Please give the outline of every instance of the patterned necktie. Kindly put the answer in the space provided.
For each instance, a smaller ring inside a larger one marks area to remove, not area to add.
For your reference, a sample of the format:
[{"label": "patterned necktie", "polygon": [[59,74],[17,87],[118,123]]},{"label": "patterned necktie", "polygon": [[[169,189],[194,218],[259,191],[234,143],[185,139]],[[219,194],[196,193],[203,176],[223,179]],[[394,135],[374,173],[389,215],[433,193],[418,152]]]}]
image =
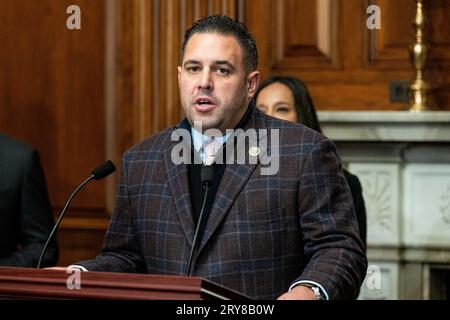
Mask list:
[{"label": "patterned necktie", "polygon": [[215,157],[218,151],[222,146],[221,142],[214,138],[215,137],[210,137],[204,144],[202,148],[203,148],[204,155],[203,160],[204,165],[207,166],[211,165],[214,163]]}]

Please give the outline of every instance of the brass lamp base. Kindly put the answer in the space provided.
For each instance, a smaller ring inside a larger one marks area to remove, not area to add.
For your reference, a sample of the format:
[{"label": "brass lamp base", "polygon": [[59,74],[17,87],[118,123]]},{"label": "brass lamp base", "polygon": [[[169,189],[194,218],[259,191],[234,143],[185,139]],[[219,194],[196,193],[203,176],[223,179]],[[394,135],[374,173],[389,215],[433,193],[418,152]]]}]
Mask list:
[{"label": "brass lamp base", "polygon": [[409,100],[410,112],[420,112],[430,110],[434,110],[435,106],[434,99],[432,94],[433,86],[421,79],[416,79],[410,86]]}]

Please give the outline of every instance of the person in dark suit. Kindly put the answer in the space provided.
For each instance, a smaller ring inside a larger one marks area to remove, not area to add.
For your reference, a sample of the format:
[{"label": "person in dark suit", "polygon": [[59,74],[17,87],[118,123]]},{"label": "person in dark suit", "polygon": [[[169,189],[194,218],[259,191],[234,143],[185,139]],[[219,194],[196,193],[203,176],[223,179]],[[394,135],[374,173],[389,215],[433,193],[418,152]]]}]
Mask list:
[{"label": "person in dark suit", "polygon": [[[36,267],[42,249],[53,226],[53,218],[43,172],[40,163],[38,152],[29,146],[5,135],[0,134],[0,266],[25,267]],[[48,267],[56,264],[58,257],[58,248],[55,240],[49,246],[47,253],[44,257],[42,265]]]},{"label": "person in dark suit", "polygon": [[[142,141],[126,152],[123,157],[115,207],[102,251],[95,259],[82,261],[70,266],[89,271],[133,272],[156,274],[200,276],[256,299],[342,299],[354,297],[364,278],[367,264],[363,243],[360,239],[352,201],[334,144],[321,134],[304,126],[272,118],[259,111],[251,102],[259,83],[257,45],[244,25],[224,16],[210,16],[197,21],[185,34],[181,52],[181,64],[178,68],[178,79],[181,101],[186,117],[182,122]],[[201,174],[206,166],[213,170],[208,191],[202,187]],[[237,141],[252,132],[258,135],[258,146]],[[218,152],[209,152],[217,141],[220,146]],[[192,266],[188,263],[191,251],[195,253]],[[199,241],[193,243],[197,228]],[[215,162],[210,163],[211,153]]]},{"label": "person in dark suit", "polygon": [[[264,81],[260,86],[255,96],[256,104],[258,109],[271,116],[288,121],[300,123],[321,133],[322,133],[313,103],[309,93],[304,83],[295,77],[275,76]],[[360,182],[358,177],[343,169],[344,175],[349,186],[353,200],[361,238],[366,246],[367,229],[366,222],[366,210]]]}]

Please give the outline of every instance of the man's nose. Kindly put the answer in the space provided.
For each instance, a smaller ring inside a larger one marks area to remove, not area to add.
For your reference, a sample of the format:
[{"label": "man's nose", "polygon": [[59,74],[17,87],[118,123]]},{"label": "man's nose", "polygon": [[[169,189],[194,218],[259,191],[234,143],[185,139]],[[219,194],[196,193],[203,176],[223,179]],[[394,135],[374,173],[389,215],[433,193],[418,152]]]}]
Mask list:
[{"label": "man's nose", "polygon": [[203,90],[212,90],[213,88],[213,81],[211,72],[212,71],[207,68],[206,68],[202,71],[201,76],[199,82],[198,89]]}]

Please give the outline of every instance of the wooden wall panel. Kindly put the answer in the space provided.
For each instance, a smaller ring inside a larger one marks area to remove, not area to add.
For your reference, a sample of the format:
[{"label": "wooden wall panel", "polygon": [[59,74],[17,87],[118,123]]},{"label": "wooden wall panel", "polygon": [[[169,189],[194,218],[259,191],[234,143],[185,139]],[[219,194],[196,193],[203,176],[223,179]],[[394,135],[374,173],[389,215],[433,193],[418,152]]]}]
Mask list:
[{"label": "wooden wall panel", "polygon": [[184,32],[195,20],[210,14],[224,14],[234,17],[238,17],[239,0],[156,0],[149,1],[142,0],[113,0],[117,19],[114,27],[117,33],[116,44],[116,50],[120,53],[116,64],[117,89],[110,92],[115,95],[117,120],[116,145],[114,158],[120,158],[122,152],[145,137],[177,123],[182,119],[183,114],[179,101],[177,77],[177,68],[180,58],[179,54]]},{"label": "wooden wall panel", "polygon": [[67,266],[75,262],[87,259],[93,259],[101,250],[105,232],[105,228],[100,228],[100,225],[96,225],[92,226],[92,221],[88,221],[87,224],[80,224],[78,219],[66,219],[68,220],[57,235],[58,242],[60,250],[60,257],[58,263],[59,266]]},{"label": "wooden wall panel", "polygon": [[[336,53],[337,18],[335,6],[337,2],[326,0],[311,1],[307,0],[281,0],[274,3],[274,8],[271,19],[274,23],[275,27],[275,31],[271,33],[271,41],[273,50],[274,62],[272,67],[276,69],[289,68],[303,69],[308,68],[330,67],[335,66],[337,59]],[[309,13],[299,15],[299,13]]]},{"label": "wooden wall panel", "polygon": [[[407,104],[394,104],[389,101],[389,82],[396,80],[410,80],[414,76],[408,57],[408,45],[413,42],[411,21],[414,13],[414,2],[406,0],[396,2],[383,0],[372,1],[360,0],[283,0],[279,1],[263,0],[256,2],[248,0],[236,1],[202,1],[198,0],[178,1],[136,1],[126,2],[122,2],[120,14],[133,16],[127,21],[149,28],[138,28],[124,25],[117,27],[122,34],[118,41],[132,37],[136,48],[146,47],[145,54],[137,54],[139,49],[131,50],[139,59],[124,56],[124,61],[137,63],[132,69],[140,70],[141,81],[134,86],[133,81],[137,81],[133,72],[119,73],[118,78],[125,85],[118,88],[118,100],[123,102],[118,110],[118,114],[129,114],[130,110],[136,110],[128,120],[120,120],[125,124],[123,132],[132,134],[118,134],[118,140],[127,138],[117,150],[122,151],[144,137],[176,123],[182,117],[176,80],[176,68],[179,48],[184,30],[196,19],[206,14],[225,13],[244,21],[257,39],[260,56],[260,69],[264,78],[274,75],[294,75],[304,80],[311,90],[317,108],[321,110],[399,110],[408,108]],[[377,4],[381,7],[382,30],[370,30],[366,29],[367,9],[368,4]],[[429,14],[440,17],[431,24],[440,24],[440,30],[446,28],[445,11],[447,4],[441,1],[434,1]],[[446,96],[447,74],[438,71],[432,77],[441,83],[438,94],[442,109],[449,108]],[[448,42],[445,35],[430,27],[431,41],[441,41],[437,48],[445,48]],[[129,99],[132,92],[148,98],[139,100]],[[445,54],[440,54],[441,66],[445,66]],[[429,69],[436,68],[436,62],[434,58]],[[132,101],[140,101],[139,107]],[[137,9],[138,3],[145,3]]]},{"label": "wooden wall panel", "polygon": [[450,2],[443,0],[434,0],[429,2],[428,6],[429,10],[428,19],[430,20],[428,32],[429,40],[431,47],[430,57],[433,62],[431,66],[437,69],[444,69],[448,72],[450,69]]},{"label": "wooden wall panel", "polygon": [[[415,15],[415,6],[413,1],[405,0],[392,1],[386,0],[380,0],[369,2],[379,5],[382,13],[384,13],[383,27],[378,33],[368,32],[367,43],[369,47],[369,64],[373,64],[382,69],[411,69],[411,64],[409,58],[409,47],[412,43],[415,35],[412,26],[412,20]],[[449,69],[450,55],[450,2],[438,0],[426,1],[424,5],[424,12],[428,20],[426,30],[426,41],[430,46],[430,67],[435,67]]]},{"label": "wooden wall panel", "polygon": [[[308,0],[302,1],[286,0],[276,1],[264,0],[257,3],[247,0],[245,4],[245,21],[257,39],[261,58],[260,68],[264,79],[274,75],[292,75],[304,80],[312,93],[316,108],[320,110],[403,110],[408,109],[408,103],[390,103],[389,98],[389,83],[396,80],[409,81],[413,80],[413,71],[409,58],[409,46],[415,41],[412,23],[415,13],[415,2],[408,0],[391,1],[387,0],[333,0]],[[438,0],[426,1],[425,11],[429,20],[427,32],[430,45],[430,53],[427,77],[433,80],[439,89],[435,93],[440,109],[450,110],[450,102],[448,98],[449,76],[450,33],[446,32],[450,27],[449,16],[450,2]],[[366,26],[366,21],[369,16],[365,11],[370,4],[377,4],[381,10],[381,30],[369,30]]]},{"label": "wooden wall panel", "polygon": [[[105,135],[106,129],[104,83],[105,70],[104,65],[104,1],[79,0],[75,3],[81,7],[82,21],[82,30],[71,31],[66,28],[67,8],[74,1],[64,0],[22,0],[20,1],[0,1],[0,131],[23,140],[32,145],[39,151],[44,169],[52,205],[56,216],[74,188],[90,175],[91,169],[105,159]],[[70,242],[72,246],[78,246],[80,240],[91,245],[85,247],[88,251],[100,245],[103,237],[108,217],[105,205],[105,180],[90,184],[77,195],[67,215],[72,220],[65,221],[58,238],[65,241],[61,245],[61,261],[70,261],[72,252],[65,244]],[[82,230],[77,219],[100,219],[104,223],[90,228],[90,234],[95,238],[68,235],[67,230]]]},{"label": "wooden wall panel", "polygon": [[[367,37],[368,57],[368,65],[375,65],[379,68],[390,69],[396,68],[405,69],[411,68],[411,64],[409,60],[409,54],[408,47],[414,38],[414,31],[411,24],[412,19],[415,14],[415,7],[410,5],[413,1],[405,0],[400,0],[396,2],[383,0],[375,2],[380,8],[383,14],[383,27],[377,32],[372,32],[366,30]],[[403,8],[403,10],[396,10],[399,8]]]},{"label": "wooden wall panel", "polygon": [[[105,130],[103,80],[104,75],[103,56],[104,52],[103,39],[103,6],[101,1],[78,1],[83,8],[83,29],[79,31],[69,31],[66,27],[66,9],[72,1],[27,1],[0,1],[1,34],[0,67],[0,130],[24,140],[35,146],[40,151],[49,186],[52,203],[56,206],[62,206],[68,195],[81,179],[89,175],[91,167],[105,158],[104,143]],[[103,207],[104,185],[100,183],[79,195],[78,200],[86,207]]]}]

